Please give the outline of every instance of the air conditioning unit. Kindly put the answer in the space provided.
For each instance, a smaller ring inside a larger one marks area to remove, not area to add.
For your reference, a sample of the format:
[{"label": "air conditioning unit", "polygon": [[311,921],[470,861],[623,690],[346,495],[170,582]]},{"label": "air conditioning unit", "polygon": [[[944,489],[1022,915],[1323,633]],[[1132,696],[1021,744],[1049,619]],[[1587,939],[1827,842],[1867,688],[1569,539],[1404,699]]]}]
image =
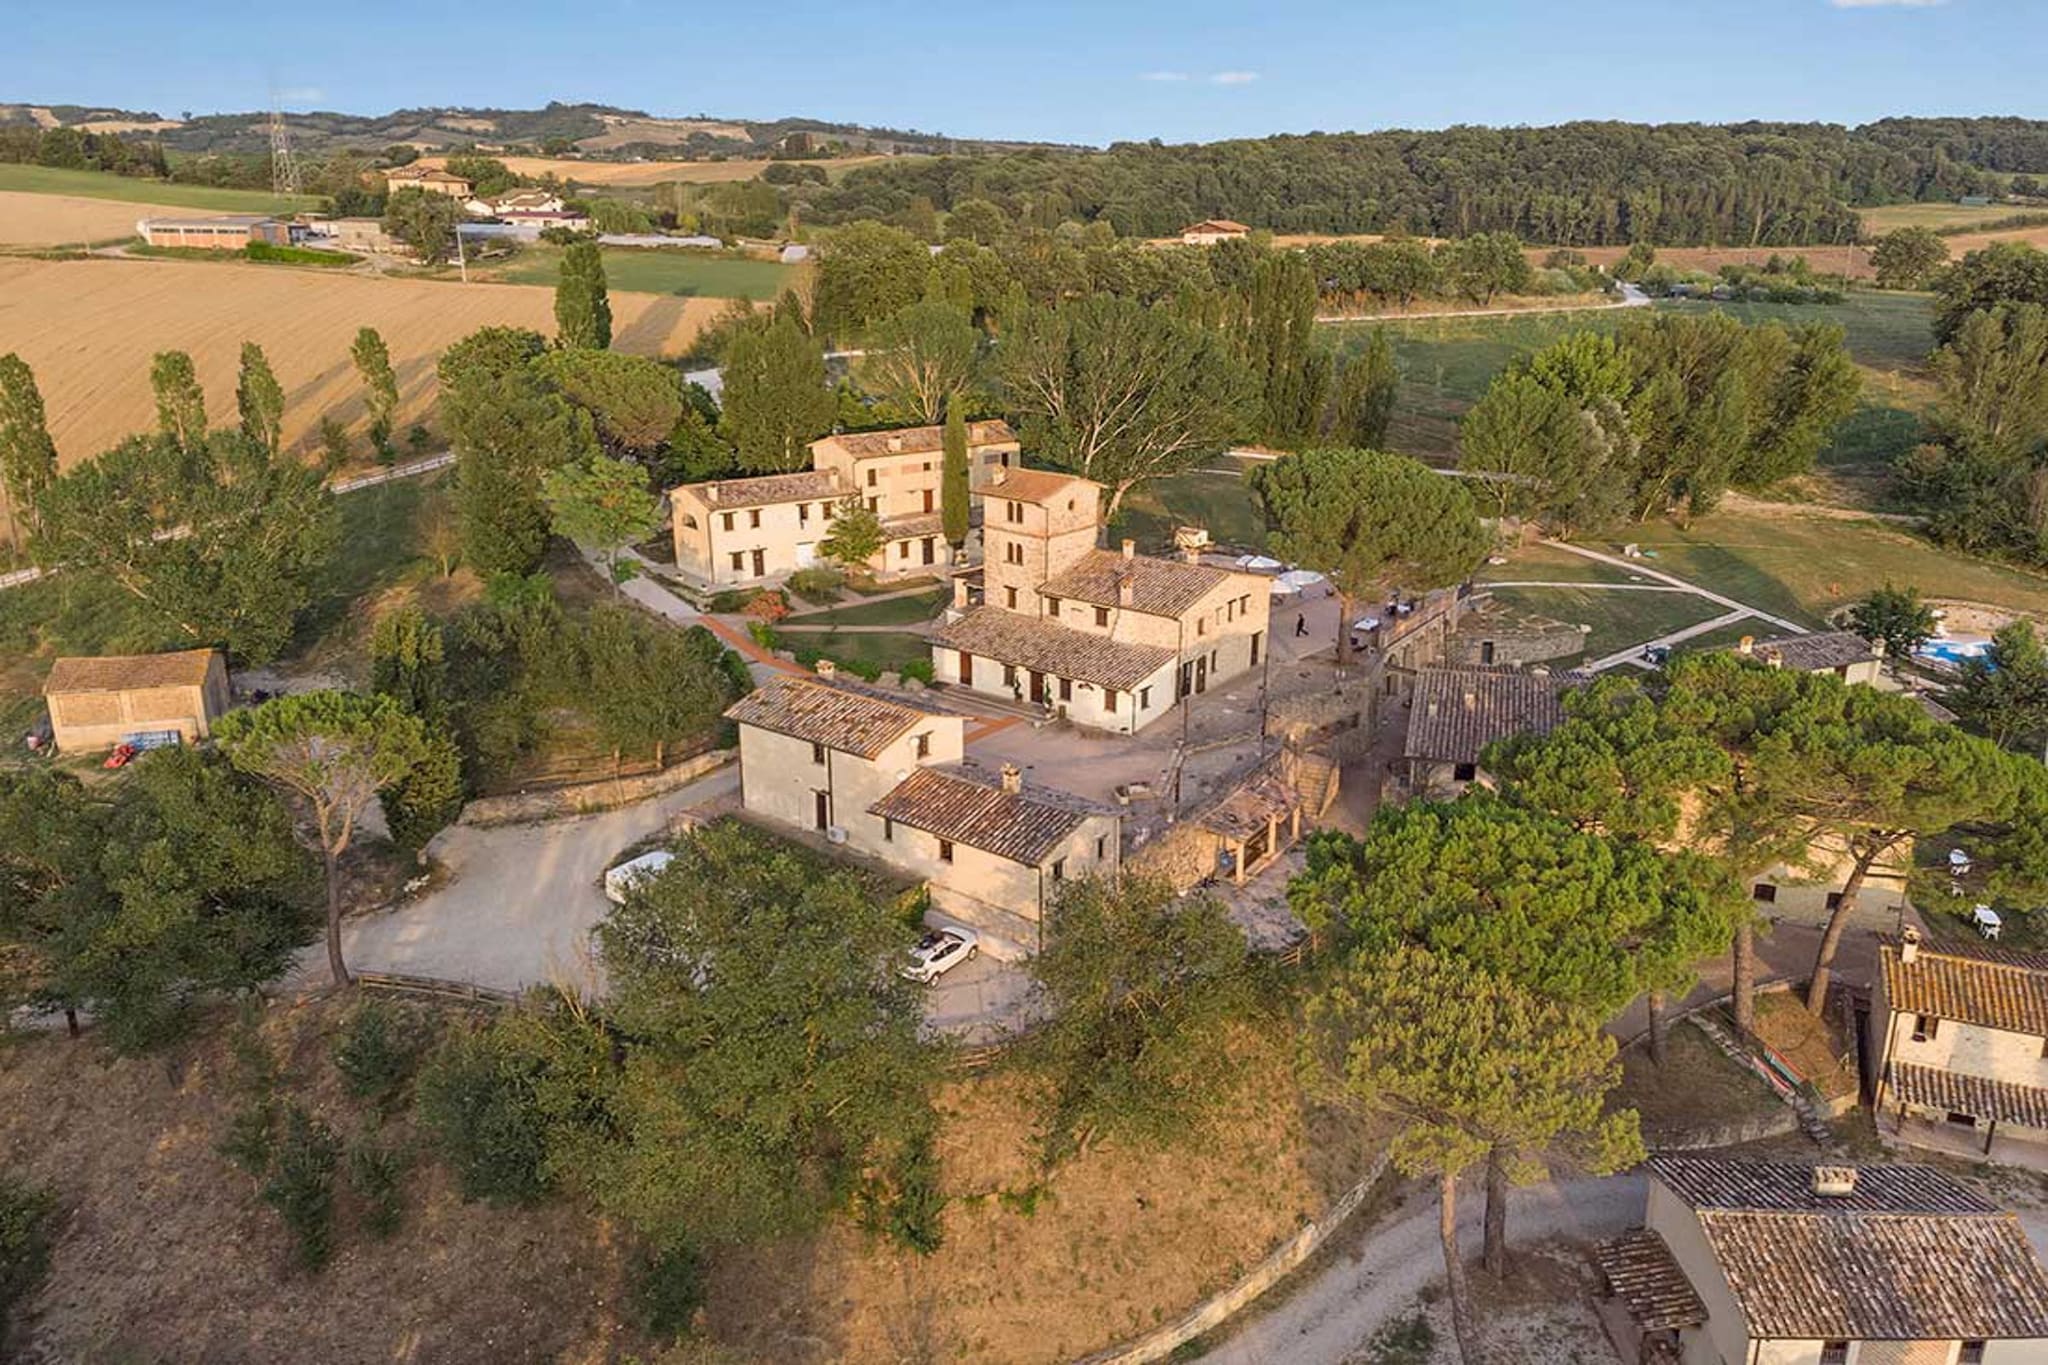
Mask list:
[{"label": "air conditioning unit", "polygon": [[837,825],[830,825],[826,830],[826,836],[829,843],[836,845],[845,844],[848,836],[845,827]]}]

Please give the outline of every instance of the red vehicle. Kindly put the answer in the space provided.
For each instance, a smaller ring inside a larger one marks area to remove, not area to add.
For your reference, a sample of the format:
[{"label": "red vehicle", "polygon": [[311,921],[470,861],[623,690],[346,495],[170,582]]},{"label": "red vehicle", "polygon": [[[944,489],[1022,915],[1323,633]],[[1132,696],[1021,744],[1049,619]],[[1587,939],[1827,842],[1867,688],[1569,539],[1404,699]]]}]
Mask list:
[{"label": "red vehicle", "polygon": [[117,769],[126,766],[136,755],[138,751],[135,745],[125,742],[118,745],[110,752],[102,766],[107,769]]}]

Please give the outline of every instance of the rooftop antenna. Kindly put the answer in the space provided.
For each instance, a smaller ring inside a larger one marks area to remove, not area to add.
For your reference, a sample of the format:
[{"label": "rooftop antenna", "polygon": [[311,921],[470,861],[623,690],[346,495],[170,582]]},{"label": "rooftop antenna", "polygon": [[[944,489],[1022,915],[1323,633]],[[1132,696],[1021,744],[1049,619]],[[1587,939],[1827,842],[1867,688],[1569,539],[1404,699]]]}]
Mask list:
[{"label": "rooftop antenna", "polygon": [[300,194],[300,185],[298,167],[293,153],[288,126],[284,119],[277,87],[272,86],[269,122],[269,136],[272,164],[273,193],[280,197]]}]

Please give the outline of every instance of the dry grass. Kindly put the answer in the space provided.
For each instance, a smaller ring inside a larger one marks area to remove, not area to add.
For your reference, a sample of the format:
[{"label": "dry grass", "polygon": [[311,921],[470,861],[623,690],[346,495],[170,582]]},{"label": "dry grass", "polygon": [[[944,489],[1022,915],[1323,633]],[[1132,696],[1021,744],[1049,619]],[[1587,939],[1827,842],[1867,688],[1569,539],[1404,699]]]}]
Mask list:
[{"label": "dry grass", "polygon": [[63,246],[134,236],[136,220],[146,217],[190,215],[192,211],[167,206],[68,196],[0,191],[0,246]]},{"label": "dry grass", "polygon": [[576,145],[585,150],[606,150],[634,143],[685,144],[693,134],[701,133],[710,137],[745,141],[750,137],[744,126],[724,121],[696,119],[639,118],[600,113],[597,117],[607,128],[603,134],[579,140]]},{"label": "dry grass", "polygon": [[[215,421],[231,419],[238,350],[245,339],[262,343],[287,394],[286,441],[304,443],[327,412],[351,423],[361,417],[360,388],[348,351],[358,327],[376,326],[390,347],[401,390],[400,429],[427,416],[434,394],[436,360],[446,346],[484,325],[514,325],[554,332],[551,289],[495,284],[459,285],[247,264],[94,259],[81,261],[0,260],[0,353],[18,352],[37,373],[61,459],[84,459],[155,422],[147,371],[154,352],[180,348],[192,354]],[[721,300],[613,293],[615,348],[645,355],[678,351],[723,304]]]},{"label": "dry grass", "polygon": [[[1803,255],[1816,273],[1846,276],[1855,280],[1874,277],[1867,247],[1816,245],[1785,247],[1657,247],[1656,261],[1682,271],[1716,272],[1724,265],[1734,264],[1762,266],[1774,255],[1784,259]],[[1620,246],[1576,248],[1593,264],[1610,267],[1624,257],[1628,248]],[[1550,248],[1537,250],[1531,258],[1540,261]]]},{"label": "dry grass", "polygon": [[1808,1011],[1796,994],[1786,991],[1761,992],[1757,999],[1756,1034],[1765,1044],[1826,1099],[1856,1095],[1859,1086],[1853,1063],[1854,1051],[1827,1022]]},{"label": "dry grass", "polygon": [[2048,225],[2028,228],[1958,235],[1945,238],[1952,259],[1958,259],[1972,251],[1979,250],[1996,242],[2007,241],[2023,242],[2039,248],[2048,248]]},{"label": "dry grass", "polygon": [[1937,203],[1904,203],[1857,210],[1866,235],[1879,235],[1902,227],[1917,226],[1933,228],[1966,227],[2029,211],[2029,206],[1997,203],[1977,206],[1967,206],[1950,202]]},{"label": "dry grass", "polygon": [[[673,182],[692,183],[721,183],[754,179],[772,162],[766,160],[674,161],[627,163],[516,156],[498,157],[514,174],[536,178],[549,175],[587,185],[633,187]],[[785,164],[821,166],[830,174],[889,158],[877,155],[810,161],[792,161]],[[444,163],[445,157],[423,157],[418,164],[434,167]]]}]

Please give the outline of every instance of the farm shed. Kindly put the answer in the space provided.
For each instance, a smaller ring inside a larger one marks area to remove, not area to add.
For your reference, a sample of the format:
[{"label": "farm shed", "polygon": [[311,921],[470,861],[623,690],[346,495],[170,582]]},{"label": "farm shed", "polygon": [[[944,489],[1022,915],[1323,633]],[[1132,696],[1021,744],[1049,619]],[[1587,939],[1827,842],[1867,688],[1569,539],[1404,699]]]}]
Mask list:
[{"label": "farm shed", "polygon": [[56,746],[60,752],[108,749],[134,734],[175,730],[185,743],[208,737],[212,721],[229,707],[228,675],[223,654],[214,649],[201,649],[151,655],[61,658],[56,661],[43,688]]},{"label": "farm shed", "polygon": [[137,221],[137,233],[152,247],[190,248],[238,251],[255,241],[273,245],[287,245],[290,238],[289,225],[276,219],[251,215],[219,216],[187,218],[148,218]]}]

